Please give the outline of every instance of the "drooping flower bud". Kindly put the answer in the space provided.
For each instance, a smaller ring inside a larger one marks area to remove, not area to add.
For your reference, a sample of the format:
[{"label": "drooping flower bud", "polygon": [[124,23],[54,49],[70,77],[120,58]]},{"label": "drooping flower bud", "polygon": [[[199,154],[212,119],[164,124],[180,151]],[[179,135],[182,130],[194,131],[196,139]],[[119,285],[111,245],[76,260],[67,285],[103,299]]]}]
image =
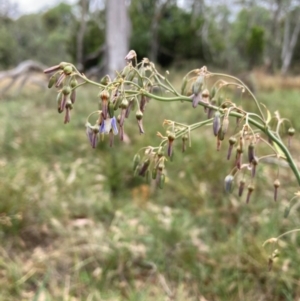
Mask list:
[{"label": "drooping flower bud", "polygon": [[109,96],[110,96],[108,91],[106,89],[102,91],[101,91],[99,95],[101,100],[101,106],[103,118],[105,119],[107,118],[108,110],[108,106]]},{"label": "drooping flower bud", "polygon": [[245,181],[246,180],[242,179],[239,184],[238,196],[241,197],[243,193],[245,185]]},{"label": "drooping flower bud", "polygon": [[173,132],[169,132],[168,135],[168,148],[167,153],[169,157],[172,157],[173,151],[173,143],[175,139],[175,134]]},{"label": "drooping flower bud", "polygon": [[255,156],[255,151],[254,153],[255,146],[253,142],[251,141],[248,146],[248,159],[249,163],[253,163],[252,162]]},{"label": "drooping flower bud", "polygon": [[73,105],[75,103],[76,97],[76,89],[75,91],[77,84],[78,86],[78,82],[74,76],[70,82],[70,86],[72,89],[70,97],[70,99]]},{"label": "drooping flower bud", "polygon": [[278,188],[280,187],[280,183],[279,179],[276,179],[274,182],[274,201],[277,201],[278,193]]},{"label": "drooping flower bud", "polygon": [[227,160],[228,160],[230,159],[233,147],[235,144],[237,140],[236,138],[232,136],[232,137],[229,138],[229,146],[227,156]]},{"label": "drooping flower bud", "polygon": [[62,105],[62,93],[61,91],[59,92],[58,93],[56,98],[57,104],[58,113],[62,113],[63,111],[63,109],[61,109]]},{"label": "drooping flower bud", "polygon": [[64,86],[61,92],[62,92],[62,99],[60,109],[61,113],[62,112],[64,111],[68,96],[70,94],[71,90],[72,89],[68,86]]},{"label": "drooping flower bud", "polygon": [[246,203],[248,204],[250,200],[250,197],[252,193],[253,192],[255,187],[254,186],[253,184],[249,184],[248,187],[248,191],[246,199]]},{"label": "drooping flower bud", "polygon": [[135,51],[134,50],[130,50],[127,55],[126,54],[125,60],[130,61],[132,60],[137,56]]},{"label": "drooping flower bud", "polygon": [[185,152],[186,150],[186,143],[188,139],[188,135],[186,134],[185,133],[182,137],[182,152]]},{"label": "drooping flower bud", "polygon": [[57,80],[56,85],[55,83],[55,87],[59,87],[62,83],[66,77],[65,73],[61,73]]},{"label": "drooping flower bud", "polygon": [[239,145],[236,150],[236,167],[239,169],[241,169],[242,163],[242,155],[243,151],[240,146],[241,145]]},{"label": "drooping flower bud", "polygon": [[288,145],[289,149],[291,145],[291,140],[295,133],[295,129],[291,127],[288,129]]},{"label": "drooping flower bud", "polygon": [[120,105],[121,111],[120,120],[119,122],[120,126],[123,126],[126,112],[127,106],[128,108],[129,103],[127,99],[127,98],[124,97],[122,100],[121,104]]},{"label": "drooping flower bud", "polygon": [[257,157],[255,155],[251,162],[252,169],[251,167],[252,174],[252,178],[254,178],[256,173],[256,168],[258,164],[258,160],[259,161]]},{"label": "drooping flower bud", "polygon": [[216,111],[214,116],[213,123],[213,130],[214,136],[217,136],[221,126],[220,117],[220,112],[218,111]]},{"label": "drooping flower bud", "polygon": [[65,124],[70,122],[70,112],[73,108],[73,106],[71,100],[67,100],[65,107],[66,109],[64,121],[64,125]]},{"label": "drooping flower bud", "polygon": [[148,159],[146,159],[143,163],[139,171],[139,175],[144,177],[146,173],[146,171],[147,171],[150,164],[150,160]]},{"label": "drooping flower bud", "polygon": [[192,107],[195,108],[196,108],[201,100],[201,94],[194,94],[191,96],[192,100]]},{"label": "drooping flower bud", "polygon": [[136,113],[136,117],[140,133],[143,134],[144,132],[142,120],[143,116],[143,114],[141,110],[138,110]]}]

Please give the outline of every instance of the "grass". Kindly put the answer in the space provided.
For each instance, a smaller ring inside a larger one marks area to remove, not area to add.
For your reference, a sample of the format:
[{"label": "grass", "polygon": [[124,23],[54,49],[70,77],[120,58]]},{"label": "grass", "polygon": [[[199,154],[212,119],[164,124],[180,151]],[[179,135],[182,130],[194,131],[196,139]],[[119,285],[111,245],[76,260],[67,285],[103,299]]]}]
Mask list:
[{"label": "grass", "polygon": [[[236,188],[230,196],[223,193],[223,181],[233,165],[226,160],[227,144],[218,153],[210,127],[193,134],[192,147],[182,156],[179,143],[175,147],[174,162],[167,162],[167,182],[163,190],[158,190],[143,179],[133,177],[132,160],[134,153],[141,147],[160,143],[155,132],[162,129],[161,125],[164,118],[193,122],[205,117],[202,109],[192,110],[189,105],[179,103],[168,105],[151,102],[144,113],[146,135],[140,136],[133,118],[125,124],[129,140],[126,144],[117,141],[112,149],[105,140],[94,150],[90,148],[84,130],[85,118],[93,108],[97,109],[97,91],[91,88],[80,90],[70,124],[63,126],[63,117],[56,113],[55,92],[37,92],[33,95],[23,95],[15,99],[3,100],[0,115],[0,137],[1,141],[0,160],[0,235],[2,243],[0,249],[0,300],[157,300],[295,300],[300,297],[299,276],[299,235],[295,233],[283,238],[279,243],[280,256],[274,260],[272,271],[268,271],[268,259],[275,245],[262,246],[264,241],[299,226],[299,207],[296,202],[288,218],[283,218],[284,210],[293,194],[298,189],[291,173],[284,167],[280,168],[281,187],[278,202],[273,201],[273,182],[277,173],[277,167],[270,165],[259,166],[257,177],[257,186],[249,205],[245,205],[245,199],[237,197]],[[297,114],[295,109],[298,96],[296,91],[275,91],[261,94],[260,98],[272,111],[278,110],[293,121],[297,130]],[[291,147],[296,155],[299,144],[296,136]]]}]

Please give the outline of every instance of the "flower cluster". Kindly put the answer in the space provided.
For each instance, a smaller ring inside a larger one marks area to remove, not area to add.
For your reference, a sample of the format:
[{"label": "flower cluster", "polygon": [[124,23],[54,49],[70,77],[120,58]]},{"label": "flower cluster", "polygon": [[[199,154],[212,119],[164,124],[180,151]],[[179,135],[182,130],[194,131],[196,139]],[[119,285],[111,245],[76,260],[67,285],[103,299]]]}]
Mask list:
[{"label": "flower cluster", "polygon": [[[163,124],[166,128],[165,134],[157,133],[162,142],[156,147],[147,147],[145,151],[139,151],[134,160],[134,166],[135,174],[153,179],[159,187],[163,187],[166,172],[165,162],[172,161],[174,153],[174,147],[181,138],[182,152],[186,150],[187,143],[191,146],[190,132],[206,125],[211,125],[216,141],[217,152],[221,149],[224,140],[228,138],[229,145],[226,158],[230,161],[233,156],[233,168],[224,181],[225,191],[230,192],[235,181],[239,182],[238,195],[242,196],[246,186],[248,191],[246,199],[247,204],[255,188],[255,181],[258,164],[268,157],[273,157],[277,160],[287,160],[300,186],[300,173],[289,151],[290,143],[295,131],[290,122],[279,116],[277,111],[273,117],[267,109],[239,79],[229,75],[209,72],[206,67],[190,70],[183,79],[180,92],[171,84],[167,77],[160,74],[153,63],[146,58],[138,63],[135,51],[131,50],[125,57],[126,67],[112,79],[107,75],[103,77],[99,83],[91,81],[78,71],[74,65],[64,62],[45,70],[46,74],[53,74],[49,80],[49,88],[54,86],[58,89],[57,100],[58,113],[65,112],[64,123],[70,123],[70,112],[73,108],[76,97],[76,91],[81,85],[90,84],[99,87],[99,110],[95,111],[88,116],[86,123],[86,133],[92,148],[96,148],[98,141],[103,140],[105,136],[109,136],[109,144],[113,146],[114,136],[119,135],[120,140],[124,140],[126,119],[135,111],[135,116],[139,133],[144,134],[143,118],[150,99],[166,102],[178,101],[191,103],[193,108],[203,106],[206,118],[191,125],[182,124],[175,121],[165,120]],[[239,89],[242,93],[247,92],[257,108],[256,112],[248,112],[241,107],[236,105],[228,96],[224,98],[224,88],[228,92],[232,88]],[[287,147],[283,142],[280,135],[283,123],[289,124]],[[261,143],[268,146],[271,152],[267,155],[258,155],[258,147]],[[274,180],[274,200],[278,200],[278,189],[280,185],[279,172]],[[95,121],[89,121],[96,116]],[[229,122],[236,118],[236,122]]]}]

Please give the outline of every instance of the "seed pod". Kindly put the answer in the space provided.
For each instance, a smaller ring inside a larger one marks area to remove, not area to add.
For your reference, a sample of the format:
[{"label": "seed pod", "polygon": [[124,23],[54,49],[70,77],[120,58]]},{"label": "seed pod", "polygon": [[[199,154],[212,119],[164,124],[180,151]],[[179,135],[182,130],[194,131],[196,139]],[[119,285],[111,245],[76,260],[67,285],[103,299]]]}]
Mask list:
[{"label": "seed pod", "polygon": [[230,159],[233,147],[237,140],[236,138],[232,136],[232,137],[229,138],[229,146],[227,156],[227,160],[228,160]]},{"label": "seed pod", "polygon": [[280,186],[280,182],[277,178],[274,182],[274,201],[277,201],[278,193],[278,189]]},{"label": "seed pod", "polygon": [[243,193],[245,185],[245,181],[246,180],[242,179],[239,184],[238,196],[241,197]]},{"label": "seed pod", "polygon": [[253,184],[249,184],[248,187],[248,191],[246,199],[246,203],[248,204],[250,200],[250,197],[252,193],[254,190],[254,185]]},{"label": "seed pod", "polygon": [[218,111],[216,111],[214,116],[213,123],[213,130],[214,136],[217,136],[221,126],[220,121],[220,112]]},{"label": "seed pod", "polygon": [[226,176],[224,180],[224,185],[225,191],[226,193],[230,193],[232,190],[233,183],[234,177],[230,174]]}]

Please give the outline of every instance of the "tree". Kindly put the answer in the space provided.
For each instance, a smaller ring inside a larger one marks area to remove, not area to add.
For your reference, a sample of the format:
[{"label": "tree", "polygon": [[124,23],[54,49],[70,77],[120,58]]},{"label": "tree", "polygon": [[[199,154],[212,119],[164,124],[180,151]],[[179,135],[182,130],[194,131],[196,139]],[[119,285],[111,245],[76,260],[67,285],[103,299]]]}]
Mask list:
[{"label": "tree", "polygon": [[125,63],[125,57],[128,51],[129,47],[129,36],[130,30],[129,21],[127,13],[127,8],[124,0],[108,0],[106,3],[106,50],[105,54],[106,60],[106,73],[112,77],[114,77],[116,71],[120,70],[124,67]]}]

